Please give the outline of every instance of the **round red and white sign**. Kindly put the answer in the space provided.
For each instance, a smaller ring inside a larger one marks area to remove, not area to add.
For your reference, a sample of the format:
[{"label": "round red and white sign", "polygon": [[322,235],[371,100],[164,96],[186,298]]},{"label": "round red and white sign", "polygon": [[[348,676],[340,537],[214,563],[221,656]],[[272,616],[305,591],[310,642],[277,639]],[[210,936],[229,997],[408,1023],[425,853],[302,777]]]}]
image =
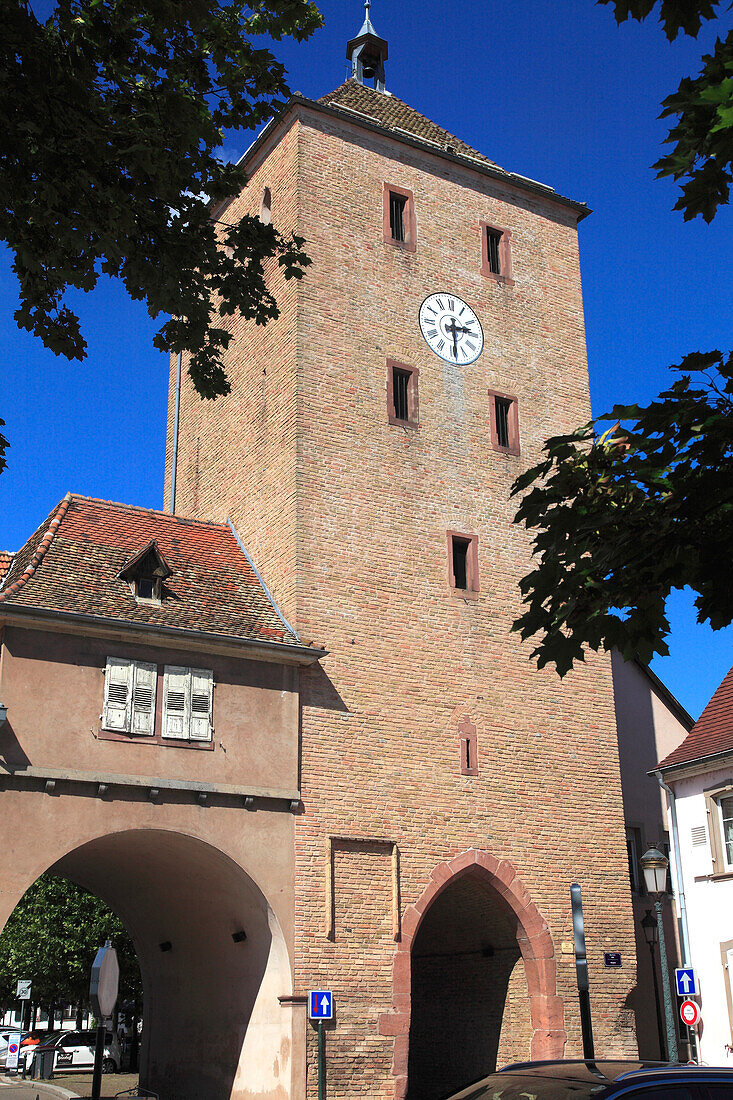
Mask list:
[{"label": "round red and white sign", "polygon": [[684,1000],[680,1006],[680,1014],[682,1021],[690,1027],[694,1027],[699,1022],[700,1013],[698,1005],[693,1000]]}]

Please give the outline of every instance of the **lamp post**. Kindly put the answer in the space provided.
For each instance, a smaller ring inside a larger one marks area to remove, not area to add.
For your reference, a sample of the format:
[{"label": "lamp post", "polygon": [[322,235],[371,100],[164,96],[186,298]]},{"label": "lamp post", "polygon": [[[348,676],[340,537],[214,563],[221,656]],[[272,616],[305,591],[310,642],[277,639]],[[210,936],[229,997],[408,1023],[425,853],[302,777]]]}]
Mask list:
[{"label": "lamp post", "polygon": [[645,939],[650,949],[650,953],[655,1001],[660,1056],[660,1060],[666,1060],[665,1042],[656,965],[655,948],[658,938],[657,924],[651,910],[647,910],[640,923],[643,930]]},{"label": "lamp post", "polygon": [[651,848],[641,857],[640,862],[643,872],[647,891],[653,898],[659,942],[661,971],[667,1039],[667,1049],[669,1061],[676,1063],[678,1059],[676,1035],[663,923],[662,902],[666,889],[667,872],[670,862],[663,853],[655,848]]}]

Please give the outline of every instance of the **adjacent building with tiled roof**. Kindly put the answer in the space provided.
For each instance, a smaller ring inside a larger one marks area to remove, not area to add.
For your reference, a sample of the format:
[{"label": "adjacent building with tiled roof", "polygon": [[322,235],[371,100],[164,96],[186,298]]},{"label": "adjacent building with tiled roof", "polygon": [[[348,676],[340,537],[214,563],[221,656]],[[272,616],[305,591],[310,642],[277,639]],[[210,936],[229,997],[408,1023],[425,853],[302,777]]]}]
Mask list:
[{"label": "adjacent building with tiled roof", "polygon": [[[167,513],[68,494],[10,562],[0,594],[0,609],[6,612],[113,620],[125,624],[181,631],[194,631],[236,639],[299,647],[301,640],[279,612],[232,525],[184,519]],[[121,576],[125,566],[153,541],[170,568],[156,601],[141,601],[136,595],[135,586]]]},{"label": "adjacent building with tiled roof", "polygon": [[726,676],[715,692],[683,742],[660,762],[659,767],[664,770],[692,762],[702,762],[729,753],[733,753],[733,667]]},{"label": "adjacent building with tiled roof", "polygon": [[688,946],[686,963],[694,966],[703,996],[704,1027],[698,1034],[702,1062],[715,1065],[730,1065],[733,1047],[733,667],[727,674],[684,740],[658,763],[654,771],[665,787],[671,811],[671,868],[679,901],[681,934]]}]

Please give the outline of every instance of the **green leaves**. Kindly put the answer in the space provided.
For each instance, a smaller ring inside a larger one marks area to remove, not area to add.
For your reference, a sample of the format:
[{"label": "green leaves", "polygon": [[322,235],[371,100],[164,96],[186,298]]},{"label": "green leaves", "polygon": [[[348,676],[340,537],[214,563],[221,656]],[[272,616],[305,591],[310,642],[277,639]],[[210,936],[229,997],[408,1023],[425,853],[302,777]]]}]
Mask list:
[{"label": "green leaves", "polygon": [[285,279],[301,277],[308,262],[302,240],[249,218],[221,233],[211,219],[211,206],[235,194],[246,183],[243,170],[216,158],[224,128],[256,128],[274,114],[289,95],[284,70],[268,49],[254,47],[252,34],[304,38],[322,22],[311,0],[261,0],[257,2],[198,0],[63,0],[42,23],[23,0],[0,0],[0,127],[5,138],[0,149],[0,233],[12,250],[22,298],[15,320],[57,354],[83,360],[87,350],[77,317],[63,300],[68,288],[92,290],[101,272],[121,278],[133,299],[146,299],[151,316],[168,315],[154,341],[162,352],[188,352],[192,379],[202,396],[215,397],[229,389],[222,358],[230,337],[217,318],[237,313],[261,324],[277,315],[277,306],[264,274],[267,261],[276,256]]},{"label": "green leaves", "polygon": [[108,938],[116,948],[120,965],[120,1001],[134,1001],[139,1008],[142,1004],[142,989],[138,963],[131,940],[118,918],[100,899],[67,880],[43,874],[26,893],[8,920],[0,936],[0,1003],[15,1002],[15,982],[21,977],[32,980],[33,1003],[43,1005],[65,1003],[87,1005],[92,961],[97,950]]},{"label": "green leaves", "polygon": [[[693,37],[697,36],[703,23],[716,17],[718,8],[723,0],[661,0],[659,20],[663,27],[667,38],[671,41],[675,39],[680,31]],[[640,22],[647,18],[656,6],[657,0],[598,0],[599,3],[610,4],[614,7],[616,20],[618,24],[632,17]]]},{"label": "green leaves", "polygon": [[[546,460],[518,478],[511,492],[522,499],[515,520],[532,531],[536,568],[519,583],[526,610],[513,626],[523,639],[538,638],[533,654],[539,666],[554,664],[562,677],[584,654],[584,649],[619,648],[625,656],[650,660],[654,653],[667,653],[665,601],[671,590],[690,585],[697,593],[698,618],[716,629],[733,621],[733,586],[725,552],[733,535],[733,356],[716,351],[690,354],[673,369],[681,376],[649,406],[616,406],[610,413],[569,435],[552,438],[545,445]],[[599,427],[610,422],[613,426],[599,435]]]},{"label": "green leaves", "polygon": [[[680,197],[673,208],[682,212],[686,221],[701,215],[709,224],[721,205],[728,202],[733,174],[733,31],[729,31],[726,37],[717,39],[713,53],[702,56],[702,68],[696,77],[684,77],[677,91],[664,100],[661,118],[676,116],[677,120],[664,141],[674,148],[655,163],[658,177],[669,177],[682,182]],[[670,42],[681,31],[695,38],[705,22],[716,18],[731,7],[720,0],[661,0],[660,21]],[[630,17],[642,21],[656,8],[656,0],[597,0],[613,5],[618,23]]]}]

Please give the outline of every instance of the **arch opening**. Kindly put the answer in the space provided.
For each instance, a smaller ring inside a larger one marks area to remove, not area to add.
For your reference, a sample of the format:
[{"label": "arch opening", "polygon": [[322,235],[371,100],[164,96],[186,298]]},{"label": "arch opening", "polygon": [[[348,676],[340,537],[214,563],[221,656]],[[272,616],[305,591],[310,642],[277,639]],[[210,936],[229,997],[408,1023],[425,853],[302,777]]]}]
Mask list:
[{"label": "arch opening", "polygon": [[105,901],[128,929],[139,959],[143,987],[144,1021],[140,1052],[140,1083],[150,1090],[182,1100],[288,1097],[291,1089],[291,1018],[281,1010],[278,996],[292,992],[290,961],[280,926],[264,895],[242,867],[213,846],[186,834],[152,829],[137,829],[100,836],[70,851],[48,869],[48,874],[69,879]]},{"label": "arch opening", "polygon": [[529,1058],[533,1032],[524,963],[517,936],[520,926],[517,916],[498,891],[476,870],[456,878],[428,907],[413,941],[411,967],[411,1016],[408,1073],[408,1097],[432,1100],[465,1086],[507,1062]]}]

